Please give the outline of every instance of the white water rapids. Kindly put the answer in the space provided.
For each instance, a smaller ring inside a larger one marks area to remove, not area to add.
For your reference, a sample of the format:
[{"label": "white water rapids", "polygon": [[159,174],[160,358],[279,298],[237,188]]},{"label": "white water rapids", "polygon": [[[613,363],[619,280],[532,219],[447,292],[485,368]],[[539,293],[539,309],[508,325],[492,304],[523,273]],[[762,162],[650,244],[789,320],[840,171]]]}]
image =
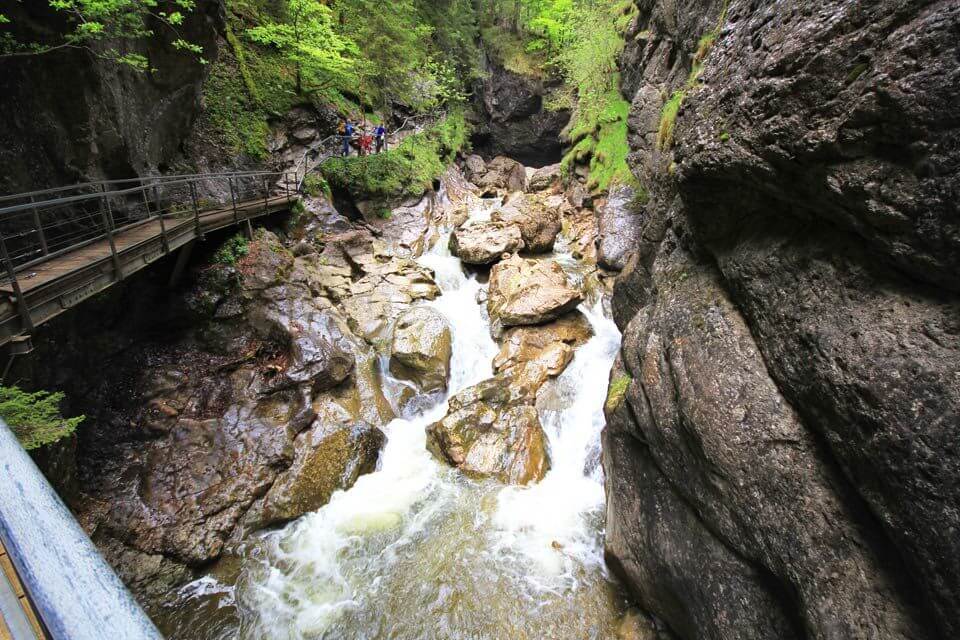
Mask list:
[{"label": "white water rapids", "polygon": [[[223,587],[208,577],[182,592],[186,600],[220,594],[219,607],[237,608],[240,622],[203,633],[202,637],[293,640],[325,638],[459,638],[503,640],[518,638],[612,638],[623,607],[621,597],[607,576],[601,553],[604,495],[599,455],[607,377],[621,337],[597,299],[580,307],[594,327],[595,337],[578,349],[569,368],[541,392],[540,417],[550,443],[551,469],[541,483],[528,487],[508,487],[496,482],[471,480],[433,459],[425,447],[425,427],[446,415],[446,401],[385,426],[387,441],[376,472],[361,477],[351,489],[337,492],[325,507],[263,537],[246,558],[236,587]],[[499,349],[492,339],[485,307],[476,300],[484,285],[465,273],[458,259],[450,255],[445,236],[419,261],[434,270],[443,295],[430,304],[447,317],[454,331],[450,394],[492,377],[491,361]],[[577,282],[583,278],[579,263],[564,252],[561,241],[556,258]],[[485,216],[485,207],[477,207],[476,216]]]}]

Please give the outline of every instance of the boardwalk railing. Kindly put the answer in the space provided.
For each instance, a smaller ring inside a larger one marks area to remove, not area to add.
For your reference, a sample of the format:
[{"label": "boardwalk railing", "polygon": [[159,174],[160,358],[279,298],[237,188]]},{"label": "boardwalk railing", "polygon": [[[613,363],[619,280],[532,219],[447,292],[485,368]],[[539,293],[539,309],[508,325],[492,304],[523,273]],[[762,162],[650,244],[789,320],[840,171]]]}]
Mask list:
[{"label": "boardwalk railing", "polygon": [[[0,419],[0,540],[7,551],[32,606],[38,614],[46,636],[54,640],[100,640],[106,638],[122,638],[126,640],[161,640],[161,636],[113,571],[106,563],[90,540],[7,426]],[[15,640],[36,637],[21,620],[20,624],[8,624]],[[15,623],[20,616],[15,607],[6,607],[4,618],[9,623]]]},{"label": "boardwalk railing", "polygon": [[[72,186],[0,197],[0,292],[10,296],[6,305],[0,303],[0,345],[101,289],[208,232],[290,207],[297,195],[301,177],[294,171],[193,174],[86,183]],[[18,327],[9,326],[11,311],[16,311]]]}]

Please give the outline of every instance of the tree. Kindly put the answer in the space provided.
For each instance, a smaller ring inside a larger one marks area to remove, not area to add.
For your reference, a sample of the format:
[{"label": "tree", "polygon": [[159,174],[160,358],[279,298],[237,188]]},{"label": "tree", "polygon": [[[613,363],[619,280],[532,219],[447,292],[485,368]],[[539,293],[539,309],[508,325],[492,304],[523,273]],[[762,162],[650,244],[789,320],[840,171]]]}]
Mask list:
[{"label": "tree", "polygon": [[7,422],[26,450],[33,450],[55,442],[74,433],[75,429],[86,418],[82,416],[70,418],[63,417],[58,407],[65,396],[61,393],[52,393],[45,391],[30,393],[15,387],[0,386],[0,416]]},{"label": "tree", "polygon": [[247,36],[256,43],[277,47],[296,68],[296,90],[298,94],[304,93],[306,84],[309,91],[325,88],[331,84],[348,78],[353,72],[353,61],[351,57],[357,53],[356,45],[351,40],[336,33],[333,26],[333,18],[331,9],[317,0],[286,0],[286,19],[282,22],[270,22],[246,31]]},{"label": "tree", "polygon": [[120,51],[118,43],[150,37],[155,35],[149,24],[153,23],[162,25],[173,34],[172,47],[195,54],[204,63],[201,47],[182,38],[177,28],[184,23],[185,14],[195,9],[195,0],[169,0],[162,5],[158,0],[47,0],[49,7],[65,18],[66,27],[44,36],[44,42],[31,38],[21,39],[14,35],[15,22],[9,15],[0,13],[0,58],[42,55],[64,49],[83,49],[100,58],[114,61],[140,71],[149,70],[149,62],[143,55]]}]

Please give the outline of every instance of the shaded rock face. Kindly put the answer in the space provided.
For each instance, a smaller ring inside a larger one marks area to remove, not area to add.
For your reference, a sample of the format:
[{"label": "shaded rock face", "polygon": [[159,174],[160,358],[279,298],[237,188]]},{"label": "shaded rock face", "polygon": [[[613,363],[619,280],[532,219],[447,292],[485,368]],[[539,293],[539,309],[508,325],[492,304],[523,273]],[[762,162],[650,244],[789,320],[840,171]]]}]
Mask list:
[{"label": "shaded rock face", "polygon": [[643,212],[635,203],[635,190],[631,187],[620,185],[612,188],[606,201],[598,210],[598,227],[597,254],[599,265],[617,271],[624,269],[631,254],[639,241],[644,219]]},{"label": "shaded rock face", "polygon": [[515,255],[495,265],[491,271],[487,307],[493,323],[500,326],[536,325],[551,321],[576,308],[582,301],[582,294],[571,285],[562,269],[556,262],[527,260]]},{"label": "shaded rock face", "polygon": [[418,307],[406,312],[397,320],[393,330],[390,365],[391,372],[399,377],[414,380],[423,391],[433,391],[446,389],[449,377],[452,354],[452,335],[449,323],[441,313],[428,307]]},{"label": "shaded rock face", "polygon": [[547,442],[535,406],[536,392],[548,378],[546,368],[531,365],[518,367],[460,392],[449,400],[449,412],[443,419],[427,427],[427,446],[433,455],[472,477],[491,477],[504,483],[524,485],[541,480],[549,469]]},{"label": "shaded rock face", "polygon": [[469,222],[458,228],[451,234],[449,244],[451,252],[467,264],[478,265],[484,265],[491,264],[499,260],[506,253],[513,253],[523,248],[524,244],[520,228],[515,224],[505,222],[483,221]]},{"label": "shaded rock face", "polygon": [[623,58],[624,88],[632,102],[630,126],[633,169],[651,193],[632,252],[614,289],[613,312],[624,333],[622,372],[614,371],[613,386],[626,388],[621,402],[609,407],[604,456],[608,487],[608,556],[646,609],[664,619],[682,638],[950,638],[960,633],[960,566],[957,562],[960,540],[960,457],[954,445],[960,435],[960,309],[956,191],[960,128],[947,114],[960,112],[957,87],[960,10],[955,3],[875,1],[864,5],[822,2],[815,12],[786,11],[772,3],[732,2],[697,85],[687,90],[670,144],[657,144],[664,97],[685,86],[699,39],[717,24],[722,2],[699,4],[684,12],[665,2],[644,2]]},{"label": "shaded rock face", "polygon": [[[201,85],[207,70],[194,56],[175,50],[163,29],[156,27],[158,37],[126,44],[127,52],[146,56],[155,72],[136,73],[82,50],[70,49],[43,55],[4,60],[0,68],[0,118],[5,124],[0,130],[0,164],[9,169],[0,176],[0,192],[12,193],[97,179],[120,179],[155,173],[177,155],[199,109]],[[217,57],[217,34],[223,27],[223,7],[220,0],[200,0],[187,15],[176,36],[202,46],[205,59],[212,60]],[[14,3],[4,10],[21,41],[43,40],[51,30],[60,29],[62,17],[43,2]]]},{"label": "shaded rock face", "polygon": [[513,158],[529,166],[540,167],[556,163],[562,155],[561,132],[570,120],[570,110],[548,111],[543,108],[544,87],[542,81],[517,74],[493,63],[481,87],[477,108],[483,121],[474,131],[474,148],[488,157],[501,155]]}]

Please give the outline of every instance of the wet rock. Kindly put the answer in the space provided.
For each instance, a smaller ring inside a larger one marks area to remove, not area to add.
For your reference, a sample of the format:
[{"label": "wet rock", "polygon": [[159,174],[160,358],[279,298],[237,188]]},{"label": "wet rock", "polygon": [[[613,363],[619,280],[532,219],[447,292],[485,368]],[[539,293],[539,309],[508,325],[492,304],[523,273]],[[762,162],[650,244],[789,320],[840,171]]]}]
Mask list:
[{"label": "wet rock", "polygon": [[593,335],[593,330],[588,319],[580,311],[573,311],[550,323],[542,325],[514,327],[505,331],[501,339],[501,348],[493,363],[495,372],[528,362],[542,360],[545,356],[549,357],[549,351],[562,349],[561,345],[566,347],[572,357],[574,349],[586,343]]},{"label": "wet rock", "polygon": [[561,230],[560,214],[558,209],[550,206],[541,197],[516,193],[511,196],[503,206],[491,215],[492,221],[516,225],[520,230],[524,245],[523,250],[530,253],[544,253],[552,251],[557,237]]},{"label": "wet rock", "polygon": [[532,325],[545,323],[555,319],[578,306],[582,300],[581,293],[570,284],[562,268],[553,261],[526,260],[515,255],[494,266],[491,272],[487,306],[491,319],[503,326]]},{"label": "wet rock", "polygon": [[534,371],[532,367],[529,371],[516,370],[500,375],[461,392],[450,399],[448,414],[440,421],[427,427],[427,446],[434,456],[472,477],[491,477],[505,483],[524,485],[541,480],[549,468],[547,441],[534,406],[536,391],[546,379],[546,373],[542,369]]},{"label": "wet rock", "polygon": [[[769,5],[732,3],[719,37],[704,63],[698,86],[686,94],[669,145],[657,140],[664,98],[689,85],[690,59],[724,4],[711,1],[678,13],[669,3],[644,3],[636,30],[648,34],[627,44],[622,67],[632,105],[629,125],[632,167],[651,195],[637,249],[617,283],[613,306],[625,338],[624,362],[635,379],[627,396],[636,415],[626,424],[647,447],[661,474],[695,509],[699,520],[788,599],[808,637],[955,637],[960,629],[955,603],[960,596],[959,537],[942,533],[958,530],[960,460],[954,447],[960,423],[957,259],[956,206],[942,194],[956,189],[957,127],[942,116],[957,111],[957,9],[948,3],[905,3],[882,0],[859,8],[835,0],[813,11],[786,15]],[[751,452],[725,447],[725,463],[697,481],[679,455],[677,440],[656,435],[673,431],[681,413],[685,430],[696,430],[698,450],[711,457],[715,413],[734,388],[747,389],[736,414],[749,433],[752,417],[777,405],[790,413],[791,436],[767,444],[769,459],[757,461]],[[732,489],[752,485],[765,494],[791,477],[802,478],[805,493],[817,488],[816,500],[793,500],[794,505],[817,504],[817,512],[799,525],[790,513],[772,516],[782,530],[774,532],[748,513],[752,500]],[[705,594],[675,590],[679,602],[652,602],[654,612],[681,605],[689,612],[728,610],[722,594],[736,589],[732,580]],[[714,265],[715,289],[690,291],[676,285],[700,278],[698,270],[661,268],[681,245],[697,266]],[[703,575],[676,556],[659,554],[673,566],[655,566],[654,554],[631,548],[629,564],[644,574],[653,570],[681,577]],[[692,344],[710,348],[721,342],[750,347],[694,356]],[[702,297],[718,301],[722,312],[705,310]],[[646,520],[636,535],[648,537],[655,523]],[[749,351],[755,363],[745,375],[742,357]],[[663,385],[672,380],[674,401],[668,401]],[[687,629],[683,637],[705,637],[701,629]],[[736,533],[727,528],[735,518],[741,522]],[[825,577],[822,567],[842,564]],[[637,508],[621,499],[618,509]],[[736,386],[727,376],[740,370]],[[764,637],[781,637],[772,627]]]},{"label": "wet rock", "polygon": [[487,165],[483,158],[478,155],[474,154],[467,157],[464,163],[464,173],[466,178],[470,181],[476,183],[487,173]]},{"label": "wet rock", "polygon": [[452,253],[460,258],[464,263],[476,265],[484,265],[491,264],[499,260],[506,253],[513,253],[523,248],[524,244],[521,232],[517,225],[502,222],[484,221],[469,222],[458,228],[450,235],[450,249]]},{"label": "wet rock", "polygon": [[300,434],[294,442],[294,453],[291,465],[273,484],[265,497],[257,519],[248,523],[254,530],[295,519],[318,509],[328,502],[334,491],[351,487],[360,476],[375,470],[386,437],[380,429],[363,422],[345,426],[317,421],[310,429]]},{"label": "wet rock", "polygon": [[509,192],[524,191],[526,187],[526,171],[524,166],[518,162],[508,157],[498,156],[488,163],[484,174],[475,180],[475,184],[483,191],[494,195],[497,191],[505,191]]},{"label": "wet rock", "polygon": [[398,377],[414,380],[423,391],[432,391],[446,389],[450,371],[450,363],[452,355],[451,332],[449,324],[442,314],[430,307],[417,307],[401,315],[396,322],[393,331],[390,366],[391,372]]},{"label": "wet rock", "polygon": [[630,252],[635,250],[639,242],[644,221],[643,212],[635,202],[636,189],[631,187],[621,185],[612,188],[606,201],[597,211],[598,227],[598,263],[603,267],[617,271],[623,270],[629,257]]},{"label": "wet rock", "polygon": [[527,187],[528,191],[534,192],[545,191],[559,185],[561,180],[561,164],[553,164],[536,169],[529,178]]}]

